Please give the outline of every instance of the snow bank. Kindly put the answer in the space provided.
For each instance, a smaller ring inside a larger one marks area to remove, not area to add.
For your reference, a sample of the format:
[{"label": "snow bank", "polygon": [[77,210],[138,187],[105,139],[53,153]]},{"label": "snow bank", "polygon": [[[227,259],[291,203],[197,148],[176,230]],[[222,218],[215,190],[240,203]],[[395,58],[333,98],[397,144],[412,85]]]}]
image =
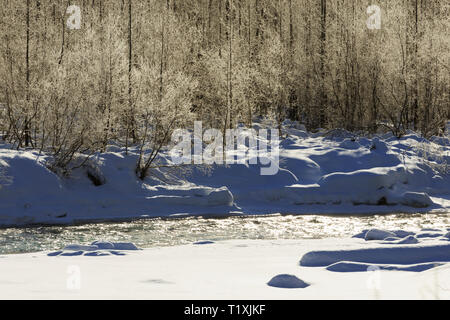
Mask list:
[{"label": "snow bank", "polygon": [[[46,167],[47,157],[36,154],[38,153],[0,149],[0,226],[39,224],[67,224],[88,221],[102,221],[175,215],[180,213],[196,215],[213,214],[225,215],[236,209],[232,193],[225,186],[215,187],[196,185],[183,181],[176,184],[159,183],[155,185],[150,182],[137,179],[134,170],[137,158],[135,153],[128,157],[121,153],[113,152],[97,156],[94,161],[97,167],[90,165],[73,171],[70,177],[60,177]],[[97,175],[105,184],[95,186],[87,173]]]},{"label": "snow bank", "polygon": [[122,256],[127,255],[121,251],[136,251],[141,250],[135,244],[131,243],[117,243],[101,241],[96,241],[89,245],[84,245],[74,244],[66,246],[63,250],[53,252],[46,254],[50,257],[63,256],[97,256],[97,257],[101,256],[118,255]]},{"label": "snow bank", "polygon": [[[328,134],[321,132],[313,134],[307,133],[302,126],[291,122],[285,124],[284,131],[288,136],[280,142],[280,170],[275,176],[261,176],[261,165],[238,164],[232,165],[193,166],[180,170],[164,167],[152,170],[150,177],[143,181],[136,178],[135,168],[138,157],[137,150],[130,147],[128,154],[118,146],[109,146],[107,152],[95,155],[85,166],[73,171],[69,177],[60,177],[47,169],[46,164],[50,157],[30,151],[8,150],[6,145],[0,145],[0,226],[42,223],[62,224],[78,222],[116,220],[165,216],[288,213],[340,213],[353,214],[370,213],[450,211],[450,177],[448,167],[450,160],[450,148],[448,138],[435,138],[428,141],[414,134],[410,134],[399,140],[390,135],[370,137],[360,137],[342,130],[336,130]],[[159,155],[158,163],[171,166],[171,160],[167,150]]]},{"label": "snow bank", "polygon": [[[325,249],[335,252],[361,249],[386,248],[386,244],[354,238],[349,239],[256,240],[218,241],[213,245],[188,245],[130,251],[119,251],[126,256],[114,255],[107,250],[91,251],[65,251],[66,255],[59,254],[56,258],[43,253],[0,256],[0,282],[2,287],[0,299],[100,299],[181,299],[255,300],[358,299],[450,299],[450,264],[442,262],[429,262],[409,264],[377,264],[349,261],[339,261],[328,266],[311,268],[298,265],[298,258],[312,250],[321,251]],[[439,244],[440,240],[434,238],[426,241],[429,249]],[[69,281],[79,279],[75,284]]]},{"label": "snow bank", "polygon": [[[326,267],[327,270],[337,272],[360,272],[375,268],[378,270],[389,270],[421,272],[441,265],[445,262],[450,262],[450,244],[440,243],[438,241],[447,241],[445,230],[436,230],[432,233],[427,233],[426,229],[419,232],[409,232],[401,230],[393,231],[386,230],[370,229],[356,235],[354,238],[364,238],[367,243],[372,243],[378,239],[377,243],[386,246],[368,247],[364,247],[355,249],[337,250],[328,250],[312,251],[305,254],[300,261],[300,266],[313,267]],[[398,236],[405,236],[402,240]]]},{"label": "snow bank", "polygon": [[379,248],[368,248],[353,250],[327,251],[316,251],[310,252],[303,256],[300,262],[300,266],[327,266],[342,261],[360,262],[374,264],[413,264],[431,262],[450,262],[450,244],[444,245],[425,246],[413,247],[402,246]]}]

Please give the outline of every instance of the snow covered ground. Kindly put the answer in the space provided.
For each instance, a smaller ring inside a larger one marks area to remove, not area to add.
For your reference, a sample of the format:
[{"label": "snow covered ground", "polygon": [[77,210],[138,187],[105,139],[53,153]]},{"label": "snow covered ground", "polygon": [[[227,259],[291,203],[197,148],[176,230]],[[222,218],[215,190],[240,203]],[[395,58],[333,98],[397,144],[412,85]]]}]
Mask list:
[{"label": "snow covered ground", "polygon": [[423,230],[419,232],[409,232],[401,230],[366,230],[350,239],[255,241],[243,240],[219,242],[203,241],[189,245],[139,250],[133,244],[98,242],[87,245],[71,245],[60,251],[17,255],[0,255],[0,299],[214,299],[450,299],[450,229],[444,230]]},{"label": "snow covered ground", "polygon": [[[124,149],[109,145],[108,152],[96,155],[88,166],[73,171],[69,178],[61,178],[45,167],[49,157],[33,151],[14,151],[0,144],[0,226],[23,225],[39,223],[64,224],[92,220],[102,221],[163,216],[286,213],[300,214],[307,213],[359,214],[368,213],[450,211],[450,141],[448,137],[435,138],[428,141],[411,132],[400,140],[388,134],[371,137],[359,137],[345,131],[307,133],[302,126],[295,123],[286,122],[283,131],[289,135],[280,144],[280,171],[274,176],[260,176],[261,165],[240,165],[182,168],[190,174],[167,168],[161,168],[152,172],[152,176],[143,182],[136,178],[135,167],[138,157],[135,148],[126,155]],[[96,187],[87,176],[94,175],[105,184]],[[161,163],[170,164],[168,151],[160,155]],[[255,129],[262,128],[263,124],[256,124]]]}]

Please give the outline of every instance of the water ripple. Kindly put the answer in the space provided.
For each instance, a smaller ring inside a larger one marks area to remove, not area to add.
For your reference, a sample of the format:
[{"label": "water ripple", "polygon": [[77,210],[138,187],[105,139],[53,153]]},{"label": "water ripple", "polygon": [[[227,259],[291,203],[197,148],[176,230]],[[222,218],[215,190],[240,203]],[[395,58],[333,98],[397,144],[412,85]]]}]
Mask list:
[{"label": "water ripple", "polygon": [[192,243],[202,240],[211,240],[218,241],[222,240],[245,239],[257,240],[262,239],[272,240],[281,239],[314,239],[334,237],[349,237],[367,228],[394,229],[401,229],[415,231],[425,228],[445,229],[450,227],[450,213],[438,214],[408,214],[365,216],[358,217],[332,216],[310,216],[280,215],[233,217],[217,219],[200,218],[196,217],[180,219],[159,219],[141,220],[132,222],[89,224],[78,226],[56,226],[29,228],[12,228],[0,230],[0,254],[8,254],[58,250],[71,243],[90,243],[97,240],[102,240],[114,242],[132,242],[143,248],[178,245]]}]

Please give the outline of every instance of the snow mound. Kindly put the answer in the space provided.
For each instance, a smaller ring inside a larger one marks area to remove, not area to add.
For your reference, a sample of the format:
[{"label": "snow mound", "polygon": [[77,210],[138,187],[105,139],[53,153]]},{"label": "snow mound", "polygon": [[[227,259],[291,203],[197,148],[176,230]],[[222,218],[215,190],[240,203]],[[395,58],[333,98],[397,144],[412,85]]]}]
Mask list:
[{"label": "snow mound", "polygon": [[445,235],[441,232],[421,232],[417,233],[416,237],[419,238],[423,239],[424,238],[438,238],[443,236]]},{"label": "snow mound", "polygon": [[66,246],[64,249],[59,251],[49,253],[46,255],[51,257],[58,256],[87,256],[94,257],[109,256],[111,255],[122,256],[126,254],[121,251],[134,251],[141,250],[135,244],[126,242],[115,242],[96,241],[89,245],[82,245],[74,244]]},{"label": "snow mound", "polygon": [[416,244],[420,242],[420,240],[427,240],[439,238],[446,239],[445,231],[434,229],[427,232],[427,229],[423,229],[419,232],[412,232],[401,230],[396,230],[392,231],[388,230],[371,229],[369,230],[364,230],[360,233],[352,237],[364,239],[368,241],[378,240],[388,244]]},{"label": "snow mound", "polygon": [[425,208],[430,206],[433,205],[433,202],[428,194],[424,193],[416,192],[406,192],[401,196],[401,200],[400,203],[404,205],[416,208]]},{"label": "snow mound", "polygon": [[396,230],[391,232],[395,233],[398,238],[405,238],[409,236],[414,235],[417,233],[413,232],[402,230]]},{"label": "snow mound", "polygon": [[193,244],[195,245],[204,245],[213,244],[216,242],[212,241],[207,240],[203,241],[198,241]]},{"label": "snow mound", "polygon": [[293,275],[284,274],[280,274],[272,278],[267,284],[269,286],[279,288],[293,289],[300,288],[306,288],[310,286],[311,285],[307,283],[297,277]]},{"label": "snow mound", "polygon": [[446,245],[410,246],[403,246],[376,248],[365,248],[350,250],[322,251],[313,251],[306,254],[300,259],[300,266],[317,267],[325,267],[340,262],[344,261],[364,263],[375,264],[398,264],[403,265],[424,263],[437,262],[450,262],[450,245]]},{"label": "snow mound", "polygon": [[397,236],[395,233],[383,230],[375,229],[370,229],[365,235],[365,239],[366,241],[379,240],[383,240],[389,237],[393,237],[396,238]]},{"label": "snow mound", "polygon": [[350,250],[320,251],[309,252],[302,257],[300,261],[300,266],[319,267],[326,267],[326,270],[336,272],[362,272],[369,271],[375,268],[377,270],[387,270],[420,272],[425,271],[444,264],[444,262],[450,262],[450,245],[442,245],[435,239],[446,240],[445,231],[437,229],[423,229],[418,232],[413,232],[401,230],[389,230],[372,229],[364,231],[352,237],[373,242],[377,240],[374,245],[378,247],[362,248]]},{"label": "snow mound", "polygon": [[375,270],[391,270],[400,271],[417,272],[421,272],[443,265],[442,263],[430,263],[418,264],[407,266],[383,265],[377,265],[364,263],[346,262],[339,262],[326,267],[328,271],[345,273],[346,272],[365,272]]},{"label": "snow mound", "polygon": [[404,168],[401,166],[393,168],[377,168],[362,170],[351,172],[340,172],[332,173],[323,177],[318,183],[322,188],[336,191],[347,190],[349,186],[363,192],[378,190],[384,188],[389,188],[397,182],[402,182],[406,181],[406,174]]},{"label": "snow mound", "polygon": [[228,206],[232,206],[234,202],[234,198],[232,193],[225,187],[223,187],[212,191],[208,194],[207,199],[208,205],[213,206],[221,206],[219,205]]},{"label": "snow mound", "polygon": [[[4,203],[15,201],[19,204],[24,203],[24,199],[33,199],[38,196],[59,196],[61,191],[61,186],[60,179],[52,172],[47,169],[44,164],[42,159],[40,160],[34,153],[26,151],[4,150],[0,148],[0,164],[1,174],[0,184],[2,187],[0,193],[0,200]],[[39,184],[39,190],[36,190],[36,184]]]},{"label": "snow mound", "polygon": [[116,249],[116,245],[114,243],[101,241],[96,241],[92,243],[92,246],[98,247],[97,248],[96,250],[100,249],[103,250],[111,250]]},{"label": "snow mound", "polygon": [[400,240],[397,242],[395,243],[400,244],[415,244],[419,243],[419,241],[415,236],[411,235],[406,237],[405,238]]}]

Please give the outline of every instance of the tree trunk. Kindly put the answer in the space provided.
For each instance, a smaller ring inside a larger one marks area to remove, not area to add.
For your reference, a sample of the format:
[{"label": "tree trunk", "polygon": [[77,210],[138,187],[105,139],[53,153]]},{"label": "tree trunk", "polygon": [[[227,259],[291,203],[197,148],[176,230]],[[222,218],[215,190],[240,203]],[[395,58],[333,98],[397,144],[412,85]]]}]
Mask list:
[{"label": "tree trunk", "polygon": [[326,120],[325,115],[325,111],[327,100],[325,84],[325,66],[326,44],[326,27],[327,5],[327,0],[321,0],[320,9],[321,7],[321,20],[320,43],[320,68],[321,86],[320,91],[319,122],[319,126],[322,127],[325,123]]},{"label": "tree trunk", "polygon": [[26,97],[26,115],[24,125],[24,133],[25,147],[29,146],[31,141],[28,114],[28,106],[30,99],[30,59],[29,55],[30,47],[30,0],[27,0],[26,19],[26,84],[27,88]]}]

